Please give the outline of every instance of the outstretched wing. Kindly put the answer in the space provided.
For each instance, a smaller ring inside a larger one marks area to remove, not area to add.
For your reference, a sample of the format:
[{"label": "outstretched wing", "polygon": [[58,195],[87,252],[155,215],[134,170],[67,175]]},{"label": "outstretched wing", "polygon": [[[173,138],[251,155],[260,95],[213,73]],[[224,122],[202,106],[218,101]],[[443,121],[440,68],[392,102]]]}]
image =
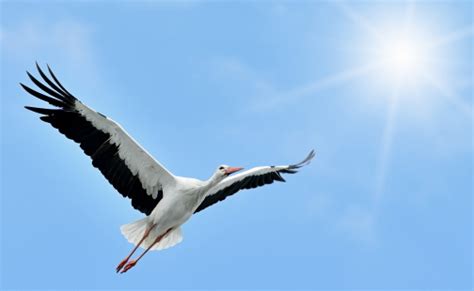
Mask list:
[{"label": "outstretched wing", "polygon": [[194,214],[216,203],[225,199],[229,196],[234,194],[243,189],[250,189],[273,183],[275,181],[286,182],[280,174],[293,174],[298,172],[296,170],[310,163],[310,161],[314,158],[315,154],[313,149],[302,162],[296,164],[283,166],[272,166],[256,167],[241,173],[226,178],[209,190],[204,200],[195,211]]},{"label": "outstretched wing", "polygon": [[27,72],[30,79],[40,90],[40,92],[20,83],[27,92],[55,107],[50,109],[24,106],[28,109],[41,115],[40,119],[52,125],[68,138],[73,140],[80,145],[85,154],[91,157],[93,166],[99,169],[106,178],[115,188],[122,195],[131,199],[132,206],[148,216],[163,196],[163,189],[165,185],[175,183],[175,177],[162,165],[157,161],[144,149],[117,123],[82,103],[64,88],[48,66],[49,78],[36,63],[39,74],[45,83],[41,82]]}]

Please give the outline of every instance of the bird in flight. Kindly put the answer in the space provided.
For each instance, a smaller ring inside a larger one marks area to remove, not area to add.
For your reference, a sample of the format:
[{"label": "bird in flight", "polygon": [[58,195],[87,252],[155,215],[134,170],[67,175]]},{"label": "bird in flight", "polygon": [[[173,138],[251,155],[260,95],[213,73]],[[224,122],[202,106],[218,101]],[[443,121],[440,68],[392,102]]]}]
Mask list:
[{"label": "bird in flight", "polygon": [[[124,273],[134,266],[149,250],[159,250],[171,247],[181,242],[183,238],[180,226],[194,214],[244,189],[251,189],[278,181],[285,182],[281,174],[295,174],[299,168],[310,163],[315,155],[314,150],[300,163],[290,165],[257,167],[241,172],[243,168],[220,165],[206,181],[174,175],[155,159],[130,136],[118,123],[85,105],[75,97],[62,85],[48,66],[49,76],[36,64],[42,82],[27,72],[30,79],[39,88],[35,90],[21,83],[20,84],[28,93],[54,106],[54,108],[41,108],[25,106],[25,108],[41,115],[40,119],[50,124],[60,132],[80,145],[85,154],[92,158],[92,165],[97,168],[121,195],[130,199],[132,207],[146,215],[143,219],[121,226],[121,232],[128,241],[135,245],[129,255],[118,264],[116,272]],[[144,251],[135,259],[131,258],[140,246]]]}]

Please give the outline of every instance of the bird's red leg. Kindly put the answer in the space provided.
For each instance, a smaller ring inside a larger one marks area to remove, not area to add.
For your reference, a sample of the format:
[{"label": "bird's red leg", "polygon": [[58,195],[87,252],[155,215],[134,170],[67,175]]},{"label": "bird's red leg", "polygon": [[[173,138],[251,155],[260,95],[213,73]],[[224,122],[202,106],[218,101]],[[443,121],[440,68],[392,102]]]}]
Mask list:
[{"label": "bird's red leg", "polygon": [[163,234],[157,237],[153,243],[135,260],[132,260],[126,264],[121,273],[125,273],[126,272],[133,267],[134,267],[139,260],[156,244],[167,234],[173,229],[171,228],[170,228]]},{"label": "bird's red leg", "polygon": [[155,226],[156,225],[152,225],[152,226],[146,229],[144,234],[142,238],[136,245],[132,250],[128,256],[123,260],[122,260],[116,268],[116,272],[118,273],[129,260],[131,257],[143,242],[148,236],[151,231]]}]

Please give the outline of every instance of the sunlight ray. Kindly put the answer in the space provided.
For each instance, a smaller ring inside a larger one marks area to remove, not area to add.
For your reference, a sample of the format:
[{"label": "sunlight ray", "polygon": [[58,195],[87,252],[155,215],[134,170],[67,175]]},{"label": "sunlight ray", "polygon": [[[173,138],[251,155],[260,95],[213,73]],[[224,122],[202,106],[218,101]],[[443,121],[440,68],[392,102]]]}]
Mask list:
[{"label": "sunlight ray", "polygon": [[[386,177],[388,172],[393,142],[399,103],[399,93],[400,85],[398,80],[391,94],[388,99],[388,110],[384,130],[382,134],[381,146],[376,166],[375,191],[374,194],[374,211],[377,212],[379,202],[385,190]],[[404,33],[408,33],[409,30],[413,22],[415,14],[415,5],[414,1],[408,1],[406,8],[403,26]]]},{"label": "sunlight ray", "polygon": [[359,66],[352,68],[347,69],[343,71],[326,77],[315,81],[311,83],[301,87],[295,89],[288,92],[289,96],[296,97],[308,95],[323,88],[333,86],[352,79],[359,76],[369,73],[378,68],[382,64],[378,63],[372,63],[363,66]]},{"label": "sunlight ray", "polygon": [[442,97],[456,108],[462,112],[467,118],[472,118],[472,106],[459,97],[456,93],[439,79],[434,76],[428,72],[425,72],[422,76],[426,82],[430,84],[430,85],[438,90]]},{"label": "sunlight ray", "polygon": [[322,89],[341,84],[342,83],[347,82],[353,79],[372,72],[382,65],[379,63],[371,63],[361,66],[353,67],[340,72],[314,81],[308,84],[301,86],[289,91],[278,94],[278,96],[271,98],[261,98],[256,105],[254,109],[261,110],[266,110],[282,105],[294,102],[304,97],[312,94]]},{"label": "sunlight ray", "polygon": [[458,30],[452,32],[446,35],[444,35],[438,38],[427,44],[426,45],[425,47],[431,49],[450,44],[454,42],[462,40],[466,38],[472,37],[474,34],[474,25],[472,24],[469,25]]},{"label": "sunlight ray", "polygon": [[374,196],[374,208],[377,209],[380,199],[384,192],[386,178],[389,166],[395,127],[396,125],[396,118],[398,110],[398,104],[399,98],[398,93],[398,89],[395,89],[389,97],[388,110],[384,130],[382,136],[381,145],[376,167],[375,189]]},{"label": "sunlight ray", "polygon": [[348,5],[345,3],[341,1],[335,1],[334,4],[342,11],[345,16],[356,24],[362,27],[370,33],[379,40],[383,39],[383,33],[380,31],[372,24],[370,22],[367,18],[358,13]]},{"label": "sunlight ray", "polygon": [[406,7],[404,25],[404,30],[407,31],[413,23],[415,15],[415,1],[413,0],[409,0],[407,3]]}]

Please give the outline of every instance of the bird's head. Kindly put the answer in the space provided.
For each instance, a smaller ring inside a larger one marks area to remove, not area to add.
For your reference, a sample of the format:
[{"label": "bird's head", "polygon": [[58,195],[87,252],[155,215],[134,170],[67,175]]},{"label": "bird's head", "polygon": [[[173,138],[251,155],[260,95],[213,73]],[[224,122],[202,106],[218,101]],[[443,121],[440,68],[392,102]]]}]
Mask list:
[{"label": "bird's head", "polygon": [[243,169],[244,168],[238,167],[233,167],[226,165],[220,165],[217,169],[215,174],[218,178],[223,179],[231,174],[239,171]]}]

